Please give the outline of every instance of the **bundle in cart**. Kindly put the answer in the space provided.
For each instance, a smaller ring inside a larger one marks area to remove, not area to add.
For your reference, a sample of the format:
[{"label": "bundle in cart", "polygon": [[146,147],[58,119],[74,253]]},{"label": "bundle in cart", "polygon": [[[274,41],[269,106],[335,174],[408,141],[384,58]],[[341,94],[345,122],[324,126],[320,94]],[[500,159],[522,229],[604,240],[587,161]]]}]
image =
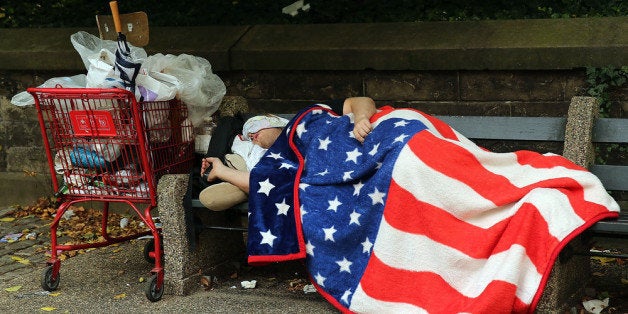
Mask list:
[{"label": "bundle in cart", "polygon": [[[61,203],[51,226],[51,256],[42,280],[42,287],[49,291],[58,289],[60,262],[57,252],[105,246],[151,234],[153,238],[146,247],[145,256],[155,263],[146,290],[147,299],[154,301],[160,300],[163,293],[163,267],[160,229],[154,222],[151,211],[157,206],[156,185],[159,178],[166,173],[188,173],[194,157],[193,128],[189,121],[186,105],[177,100],[150,102],[137,102],[132,92],[120,89],[58,88],[31,88],[27,91],[34,96],[45,149],[51,174],[53,187]],[[103,216],[100,242],[65,245],[57,244],[57,228],[61,219],[70,206],[85,201],[102,203]],[[123,237],[113,237],[107,233],[109,203],[124,203],[133,210],[147,227],[146,231]]]}]

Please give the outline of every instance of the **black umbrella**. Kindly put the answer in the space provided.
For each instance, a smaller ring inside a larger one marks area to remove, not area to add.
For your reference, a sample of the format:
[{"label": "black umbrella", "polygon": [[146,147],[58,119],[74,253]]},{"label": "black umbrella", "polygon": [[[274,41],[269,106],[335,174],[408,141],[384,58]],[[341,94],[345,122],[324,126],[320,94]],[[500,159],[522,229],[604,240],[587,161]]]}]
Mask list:
[{"label": "black umbrella", "polygon": [[115,62],[115,68],[128,91],[135,92],[135,81],[140,69],[141,64],[133,61],[131,56],[131,52],[125,36],[122,32],[122,28],[118,8],[117,1],[110,1],[110,6],[116,31],[118,34],[117,43],[118,47],[115,54],[116,57]]}]

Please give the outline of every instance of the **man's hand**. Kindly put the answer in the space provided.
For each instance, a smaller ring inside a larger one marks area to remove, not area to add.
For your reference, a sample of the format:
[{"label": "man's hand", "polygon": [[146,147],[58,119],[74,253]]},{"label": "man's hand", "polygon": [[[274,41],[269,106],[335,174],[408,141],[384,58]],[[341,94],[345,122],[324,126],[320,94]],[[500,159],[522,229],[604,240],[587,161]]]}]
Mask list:
[{"label": "man's hand", "polygon": [[220,179],[219,175],[222,170],[221,169],[226,167],[218,158],[212,157],[209,157],[202,159],[201,170],[200,172],[202,176],[208,168],[212,168],[207,176],[207,182],[211,182],[217,179]]},{"label": "man's hand", "polygon": [[371,132],[373,128],[369,120],[376,112],[375,102],[370,97],[352,97],[345,99],[343,105],[343,114],[354,113],[354,128],[353,133],[355,137],[359,142],[363,143],[367,135]]},{"label": "man's hand", "polygon": [[365,138],[372,130],[372,126],[368,118],[363,118],[359,121],[357,116],[354,124],[354,128],[353,132],[355,137],[359,142],[363,143],[365,139]]}]

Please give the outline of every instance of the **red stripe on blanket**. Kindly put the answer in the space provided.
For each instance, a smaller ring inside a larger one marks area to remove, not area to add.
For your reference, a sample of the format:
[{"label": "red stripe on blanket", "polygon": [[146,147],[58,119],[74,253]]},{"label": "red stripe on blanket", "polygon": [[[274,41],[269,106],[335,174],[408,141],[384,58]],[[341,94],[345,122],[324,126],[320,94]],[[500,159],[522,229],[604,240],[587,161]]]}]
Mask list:
[{"label": "red stripe on blanket", "polygon": [[[469,297],[462,294],[446,282],[442,277],[430,272],[417,272],[394,268],[386,265],[374,253],[368,264],[361,282],[362,289],[369,297],[383,301],[413,304],[422,308],[431,313],[452,313],[463,312],[486,313],[522,313],[527,311],[528,306],[515,297],[516,286],[503,281],[492,281],[481,294],[475,297]],[[381,283],[386,282],[387,289],[381,289]]]},{"label": "red stripe on blanket", "polygon": [[[429,167],[447,176],[464,183],[483,197],[489,200],[498,206],[511,203],[520,199],[533,189],[543,187],[560,188],[567,188],[571,190],[582,189],[579,183],[571,178],[554,178],[535,182],[526,186],[520,187],[515,186],[504,176],[489,171],[473,154],[462,147],[439,138],[428,132],[421,132],[412,138],[408,143],[414,154]],[[512,171],[519,171],[523,174],[527,169],[522,168]],[[425,150],[424,147],[431,147]]]},{"label": "red stripe on blanket", "polygon": [[567,159],[562,156],[556,155],[545,155],[541,158],[539,158],[539,154],[537,152],[529,151],[517,151],[513,153],[517,156],[518,163],[522,165],[529,165],[535,168],[551,168],[561,166],[573,170],[579,170],[586,171],[586,169],[579,166],[571,162]]},{"label": "red stripe on blanket", "polygon": [[[532,204],[523,204],[515,215],[507,218],[486,229],[475,226],[457,218],[445,210],[416,199],[413,195],[392,181],[389,190],[389,196],[384,216],[387,222],[395,228],[408,233],[425,235],[435,241],[454,248],[474,258],[488,258],[492,255],[509,249],[514,244],[519,244],[526,247],[528,256],[538,268],[548,262],[547,248],[555,247],[560,241],[547,232],[539,232],[543,229],[547,231],[548,227],[543,217]],[[533,234],[528,231],[535,230]]]},{"label": "red stripe on blanket", "polygon": [[420,111],[416,111],[418,112],[422,115],[429,121],[430,121],[437,131],[444,137],[448,139],[456,140],[460,140],[459,139],[452,128],[447,124],[441,120],[434,117],[426,114]]}]

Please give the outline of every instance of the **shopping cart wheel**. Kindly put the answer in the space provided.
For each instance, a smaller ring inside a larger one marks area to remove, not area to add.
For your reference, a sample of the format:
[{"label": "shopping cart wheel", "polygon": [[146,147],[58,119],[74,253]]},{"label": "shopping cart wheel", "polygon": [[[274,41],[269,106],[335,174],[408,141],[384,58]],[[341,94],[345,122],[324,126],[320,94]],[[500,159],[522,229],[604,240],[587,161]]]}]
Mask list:
[{"label": "shopping cart wheel", "polygon": [[60,279],[60,275],[57,271],[56,275],[54,272],[54,265],[49,265],[44,271],[41,285],[44,290],[49,291],[53,291],[57,289],[59,285]]},{"label": "shopping cart wheel", "polygon": [[[154,253],[155,247],[154,243],[154,239],[149,239],[145,244],[143,253],[145,260],[149,263],[154,264],[155,262]],[[162,261],[163,259],[163,239],[160,235],[160,241],[162,248]],[[151,256],[151,253],[153,253],[153,256]]]},{"label": "shopping cart wheel", "polygon": [[153,274],[148,281],[145,292],[146,296],[151,302],[155,302],[160,300],[162,298],[164,289],[163,288],[163,282],[159,286],[158,279],[158,274]]}]

